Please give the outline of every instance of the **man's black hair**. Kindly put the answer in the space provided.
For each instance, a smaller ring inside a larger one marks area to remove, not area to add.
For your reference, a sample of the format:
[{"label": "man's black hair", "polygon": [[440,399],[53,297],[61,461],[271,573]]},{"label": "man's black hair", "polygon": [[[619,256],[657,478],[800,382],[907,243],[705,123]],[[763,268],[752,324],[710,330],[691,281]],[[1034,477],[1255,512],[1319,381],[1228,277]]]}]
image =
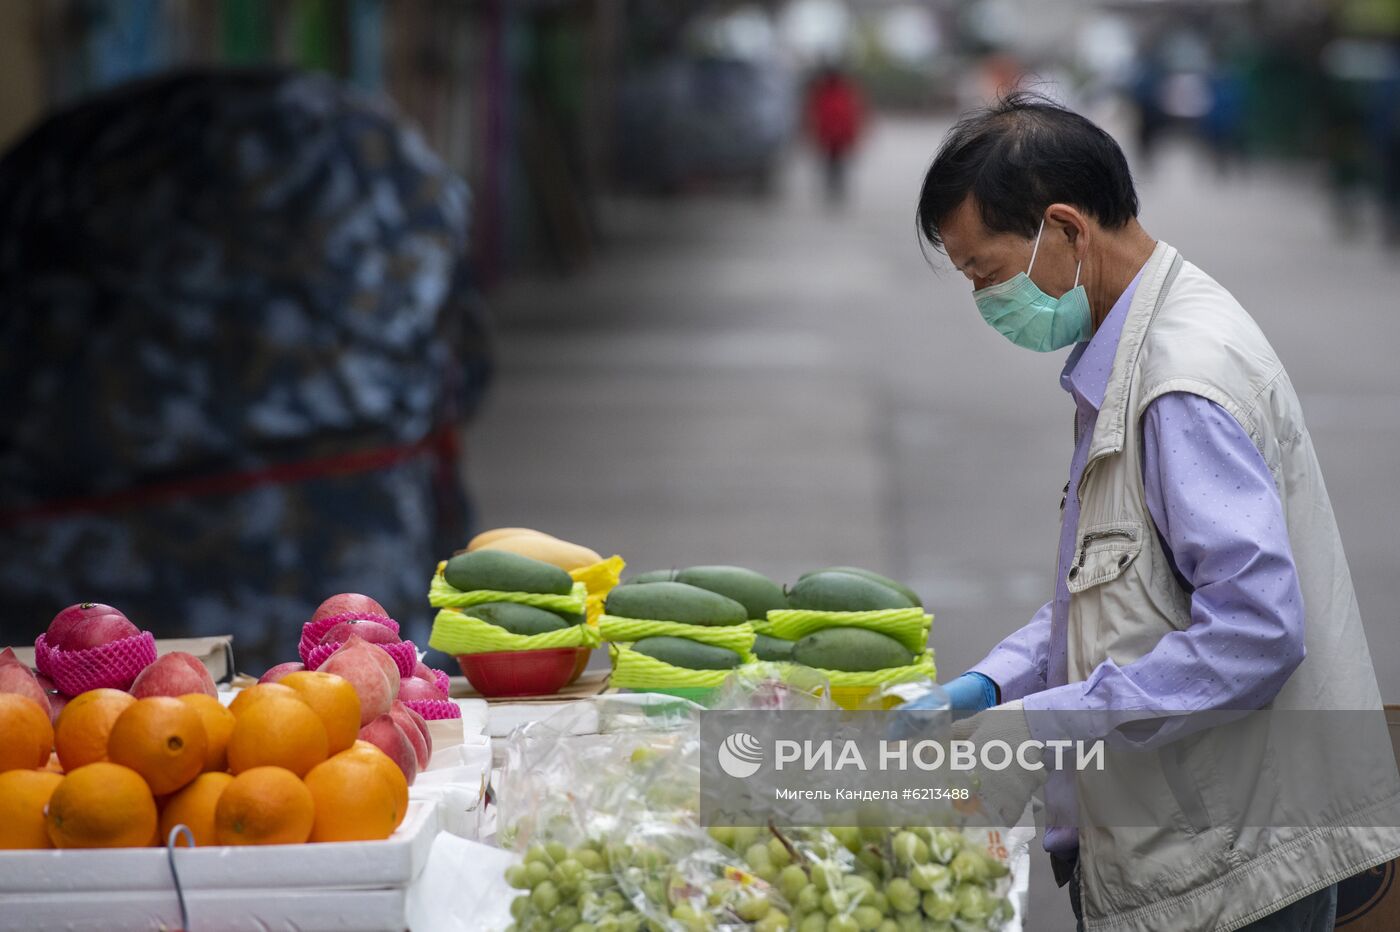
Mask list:
[{"label": "man's black hair", "polygon": [[985,109],[963,116],[946,137],[924,179],[917,210],[918,230],[937,249],[944,247],[938,226],[971,194],[976,200],[981,219],[989,231],[1034,236],[1046,208],[1053,203],[1067,203],[1092,216],[1107,229],[1120,228],[1138,214],[1139,203],[1126,157],[1111,136],[1089,120],[1037,94],[1017,91]]}]

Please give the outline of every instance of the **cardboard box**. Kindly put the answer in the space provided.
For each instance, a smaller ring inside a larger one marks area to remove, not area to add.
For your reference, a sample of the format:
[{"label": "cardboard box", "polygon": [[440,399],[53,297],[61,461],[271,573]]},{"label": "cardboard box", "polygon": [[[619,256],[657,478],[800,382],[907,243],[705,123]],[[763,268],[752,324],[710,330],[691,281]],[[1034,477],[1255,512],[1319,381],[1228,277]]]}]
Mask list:
[{"label": "cardboard box", "polygon": [[[1338,903],[1335,927],[1350,932],[1392,932],[1400,927],[1400,890],[1395,882],[1400,863],[1398,859],[1378,866],[1341,882],[1338,889]],[[1400,706],[1386,705],[1385,712],[1393,747],[1396,751],[1397,765],[1400,766]]]}]

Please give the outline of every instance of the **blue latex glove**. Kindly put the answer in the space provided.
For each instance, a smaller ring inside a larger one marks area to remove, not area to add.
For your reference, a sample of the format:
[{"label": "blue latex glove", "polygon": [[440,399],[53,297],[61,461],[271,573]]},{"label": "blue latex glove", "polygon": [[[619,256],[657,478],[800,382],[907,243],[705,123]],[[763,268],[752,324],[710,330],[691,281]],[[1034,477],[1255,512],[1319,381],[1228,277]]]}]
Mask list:
[{"label": "blue latex glove", "polygon": [[991,679],[980,673],[968,672],[955,679],[942,687],[947,695],[951,709],[973,713],[980,712],[997,704],[997,687]]},{"label": "blue latex glove", "polygon": [[888,740],[909,740],[929,735],[942,720],[936,713],[951,712],[951,720],[959,720],[996,705],[997,688],[991,679],[976,672],[969,672],[896,709],[894,719],[887,731]]}]

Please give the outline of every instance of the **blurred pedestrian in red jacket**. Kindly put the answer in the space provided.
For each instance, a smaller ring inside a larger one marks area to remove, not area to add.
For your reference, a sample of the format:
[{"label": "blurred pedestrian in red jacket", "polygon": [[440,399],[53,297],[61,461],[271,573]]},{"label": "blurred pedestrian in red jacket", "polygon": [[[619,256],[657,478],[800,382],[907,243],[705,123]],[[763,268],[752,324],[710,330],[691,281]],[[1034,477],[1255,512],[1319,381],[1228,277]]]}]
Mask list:
[{"label": "blurred pedestrian in red jacket", "polygon": [[860,92],[853,81],[837,66],[827,66],[819,72],[809,87],[806,111],[808,129],[824,163],[825,189],[828,204],[839,205],[845,198],[847,163],[860,135],[864,119],[864,107]]}]

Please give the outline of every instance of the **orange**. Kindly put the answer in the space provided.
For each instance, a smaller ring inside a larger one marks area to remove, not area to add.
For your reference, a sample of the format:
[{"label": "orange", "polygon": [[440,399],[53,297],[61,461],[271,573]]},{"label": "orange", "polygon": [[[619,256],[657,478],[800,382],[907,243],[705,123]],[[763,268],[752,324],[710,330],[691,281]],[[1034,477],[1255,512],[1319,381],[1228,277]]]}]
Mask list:
[{"label": "orange", "polygon": [[278,683],[293,689],[311,708],[321,720],[326,729],[329,754],[335,754],[349,748],[357,738],[360,728],[361,705],[358,694],[349,681],[335,674],[316,671],[297,671],[286,676]]},{"label": "orange", "polygon": [[239,774],[225,787],[215,806],[215,837],[219,845],[290,844],[304,843],[309,837],[314,823],[315,805],[311,791],[295,774],[284,768],[273,766],[252,767]]},{"label": "orange", "polygon": [[160,696],[139,699],[119,716],[112,728],[108,743],[108,759],[114,763],[129,767],[144,778],[155,795],[166,795],[184,786],[202,771],[206,755],[207,739],[199,711],[175,698]]},{"label": "orange", "polygon": [[285,698],[298,698],[298,694],[293,690],[279,683],[255,684],[242,690],[235,696],[229,707],[235,717],[241,715],[244,710],[263,698],[271,696],[281,696]]},{"label": "orange", "polygon": [[194,709],[200,715],[206,736],[206,747],[203,772],[227,771],[227,746],[235,721],[234,714],[216,698],[203,694],[189,694],[178,697],[179,701]]},{"label": "orange", "polygon": [[398,817],[395,827],[401,822],[406,814],[409,796],[408,783],[403,771],[380,749],[371,743],[357,739],[348,751],[342,752],[341,756],[353,755],[373,763],[394,788]]},{"label": "orange", "polygon": [[109,762],[96,762],[76,769],[62,778],[49,800],[46,819],[49,838],[57,848],[90,848],[135,847],[148,845],[156,831],[158,819],[155,801],[147,784],[135,770]]},{"label": "orange", "polygon": [[[220,796],[235,777],[225,773],[206,772],[200,775],[166,802],[160,815],[159,843],[164,844],[175,825],[183,824],[189,828],[197,846],[211,846],[216,844],[215,809]],[[182,847],[185,843],[182,836],[176,844]]]},{"label": "orange", "polygon": [[107,688],[88,690],[73,699],[62,709],[55,726],[55,741],[57,754],[65,770],[72,770],[87,764],[107,759],[107,748],[110,731],[118,716],[137,701],[128,692]]},{"label": "orange", "polygon": [[389,837],[403,817],[395,786],[375,762],[366,755],[350,752],[338,754],[319,764],[306,775],[305,782],[315,801],[315,820],[310,838],[314,842],[369,840],[381,840]]},{"label": "orange", "polygon": [[325,726],[310,706],[298,698],[288,699],[281,696],[270,696],[247,706],[238,716],[228,743],[228,761],[230,770],[237,775],[253,767],[270,766],[284,767],[300,777],[326,758],[328,744]]},{"label": "orange", "polygon": [[54,741],[54,733],[48,712],[32,699],[14,693],[0,693],[0,772],[16,769],[36,769],[46,766]]},{"label": "orange", "polygon": [[61,775],[46,771],[14,769],[0,775],[0,849],[40,849],[53,847],[46,830],[44,810],[54,790],[63,779]]}]

